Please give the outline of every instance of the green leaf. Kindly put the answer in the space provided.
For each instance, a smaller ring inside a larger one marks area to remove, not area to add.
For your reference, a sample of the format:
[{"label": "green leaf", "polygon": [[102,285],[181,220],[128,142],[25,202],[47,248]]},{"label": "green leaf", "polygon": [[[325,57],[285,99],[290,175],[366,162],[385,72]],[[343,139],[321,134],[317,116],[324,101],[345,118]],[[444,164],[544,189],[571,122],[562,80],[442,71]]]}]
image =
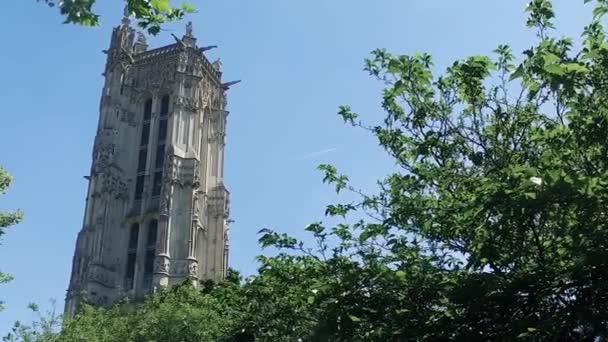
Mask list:
[{"label": "green leaf", "polygon": [[191,4],[183,3],[182,5],[182,9],[187,13],[195,13],[196,11],[196,10],[195,6]]},{"label": "green leaf", "polygon": [[350,320],[354,322],[360,322],[361,320],[362,319],[358,317],[353,315],[349,315]]},{"label": "green leaf", "polygon": [[556,55],[552,53],[546,53],[543,55],[543,59],[546,65],[547,64],[558,64],[558,63],[560,60],[559,56]]},{"label": "green leaf", "polygon": [[525,75],[525,71],[522,65],[519,65],[516,69],[511,75],[509,79],[511,81],[522,77]]},{"label": "green leaf", "polygon": [[529,192],[525,193],[525,196],[530,199],[535,199],[537,198],[537,194],[534,192]]},{"label": "green leaf", "polygon": [[588,73],[589,71],[590,70],[586,67],[577,63],[566,63],[568,64],[564,64],[564,68],[567,72],[582,73]]},{"label": "green leaf", "polygon": [[595,20],[599,19],[605,15],[607,12],[608,14],[608,8],[604,5],[599,5],[595,7],[593,11],[593,16]]},{"label": "green leaf", "polygon": [[527,86],[529,91],[529,95],[531,98],[537,95],[537,94],[540,90],[540,86],[537,82],[531,81],[527,84]]},{"label": "green leaf", "polygon": [[542,69],[551,74],[560,75],[564,75],[565,72],[564,67],[558,64],[549,64],[542,67],[544,68]]},{"label": "green leaf", "polygon": [[326,227],[322,226],[321,222],[316,222],[318,223],[313,223],[306,226],[305,230],[311,232],[315,234],[319,234],[323,232],[325,228]]},{"label": "green leaf", "polygon": [[171,9],[170,1],[168,0],[152,0],[151,2],[151,6],[157,11],[161,13],[169,13]]}]

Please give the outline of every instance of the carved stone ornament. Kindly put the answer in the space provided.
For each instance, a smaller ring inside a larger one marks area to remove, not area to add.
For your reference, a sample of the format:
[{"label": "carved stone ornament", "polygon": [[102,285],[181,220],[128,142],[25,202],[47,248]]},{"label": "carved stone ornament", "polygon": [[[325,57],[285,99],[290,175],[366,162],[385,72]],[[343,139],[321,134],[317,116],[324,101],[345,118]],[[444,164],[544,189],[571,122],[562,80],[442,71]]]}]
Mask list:
[{"label": "carved stone ornament", "polygon": [[196,262],[191,262],[188,267],[188,275],[192,277],[198,277],[198,266]]},{"label": "carved stone ornament", "polygon": [[195,166],[196,160],[190,159],[183,159],[175,156],[171,156],[168,161],[165,165],[165,169],[163,174],[164,178],[164,182],[169,184],[176,185],[180,186],[182,188],[188,186],[193,186],[195,180],[194,178]]},{"label": "carved stone ornament", "polygon": [[[193,182],[192,186],[197,189],[200,185],[200,162],[197,160],[194,161],[193,170]],[[195,193],[195,199],[197,195],[198,197],[198,193]]]},{"label": "carved stone ornament", "polygon": [[158,257],[155,259],[154,266],[154,273],[156,273],[169,274],[170,266],[170,262],[167,258],[163,257]]},{"label": "carved stone ornament", "polygon": [[214,110],[212,114],[210,119],[211,133],[209,138],[211,143],[217,143],[223,146],[225,143],[226,130],[225,129],[226,125],[225,112],[220,110]]},{"label": "carved stone ornament", "polygon": [[170,184],[179,184],[179,169],[180,167],[178,158],[174,156],[170,156],[165,164],[165,169],[163,173],[164,182]]},{"label": "carved stone ornament", "polygon": [[144,89],[151,89],[166,88],[175,82],[175,74],[176,67],[175,63],[170,63],[166,62],[154,67],[148,68],[143,70],[144,77],[141,83]]},{"label": "carved stone ornament", "polygon": [[160,198],[159,205],[159,211],[161,215],[169,215],[170,203],[169,189],[163,188]]},{"label": "carved stone ornament", "polygon": [[191,59],[191,65],[189,71],[188,69],[188,74],[195,75],[193,76],[201,77],[204,75],[203,66],[203,62],[200,56],[194,55],[196,54],[191,53],[192,58]]},{"label": "carved stone ornament", "polygon": [[214,91],[212,95],[211,102],[211,107],[215,109],[221,109],[225,108],[225,104],[226,104],[224,93],[218,89],[219,90]]},{"label": "carved stone ornament", "polygon": [[127,109],[122,109],[121,111],[120,120],[125,123],[132,127],[137,127],[138,123],[136,119],[136,113]]},{"label": "carved stone ornament", "polygon": [[188,64],[188,54],[184,52],[183,52],[179,54],[178,59],[178,70],[182,71],[183,72]]},{"label": "carved stone ornament", "polygon": [[214,89],[211,86],[211,82],[209,78],[205,76],[201,82],[199,87],[197,88],[196,95],[203,108],[208,108],[211,104],[211,100],[213,96]]},{"label": "carved stone ornament", "polygon": [[118,171],[113,168],[108,168],[102,173],[101,192],[102,194],[110,196],[116,199],[128,199],[128,189],[127,184],[123,181],[121,176]]},{"label": "carved stone ornament", "polygon": [[180,53],[178,60],[177,68],[179,72],[192,76],[199,78],[204,76],[204,70],[203,61],[200,55],[196,54],[196,50],[189,49]]},{"label": "carved stone ornament", "polygon": [[199,198],[198,191],[196,190],[193,191],[192,202],[192,212],[191,219],[196,222],[197,220],[198,222],[199,212]]},{"label": "carved stone ornament", "polygon": [[193,112],[197,112],[203,109],[203,104],[197,99],[193,99],[188,97],[180,96],[176,96],[174,99],[174,107],[178,109],[183,109],[187,111]]},{"label": "carved stone ornament", "polygon": [[219,186],[213,189],[208,199],[207,206],[207,210],[208,214],[212,217],[228,217],[228,208],[229,204],[228,193],[226,189],[222,186]]},{"label": "carved stone ornament", "polygon": [[115,283],[114,282],[114,277],[110,273],[110,272],[106,270],[102,267],[98,265],[91,265],[88,276],[88,280],[96,282],[101,284],[107,287],[114,287]]},{"label": "carved stone ornament", "polygon": [[104,138],[100,138],[96,146],[95,145],[93,160],[94,158],[94,168],[93,168],[95,172],[102,172],[111,165],[114,159],[115,148],[115,144],[107,141],[108,139]]}]

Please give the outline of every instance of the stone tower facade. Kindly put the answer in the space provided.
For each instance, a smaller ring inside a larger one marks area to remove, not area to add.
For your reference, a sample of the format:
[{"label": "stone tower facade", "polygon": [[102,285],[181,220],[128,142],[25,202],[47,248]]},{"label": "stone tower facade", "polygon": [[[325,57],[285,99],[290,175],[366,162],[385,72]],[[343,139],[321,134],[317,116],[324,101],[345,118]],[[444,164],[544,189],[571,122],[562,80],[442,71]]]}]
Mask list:
[{"label": "stone tower facade", "polygon": [[232,83],[222,83],[221,61],[209,62],[204,53],[209,47],[198,47],[189,22],[183,39],[175,38],[175,44],[149,50],[144,36],[132,29],[126,16],[120,25],[113,30],[104,73],[105,81],[101,98],[98,128],[94,144],[88,190],[83,226],[77,237],[70,282],[66,298],[66,314],[73,314],[83,300],[98,306],[107,306],[125,297],[137,300],[154,291],[190,280],[196,284],[205,279],[219,280],[226,275],[228,264],[228,235],[229,195],[223,181],[225,135],[227,114],[225,92]]}]

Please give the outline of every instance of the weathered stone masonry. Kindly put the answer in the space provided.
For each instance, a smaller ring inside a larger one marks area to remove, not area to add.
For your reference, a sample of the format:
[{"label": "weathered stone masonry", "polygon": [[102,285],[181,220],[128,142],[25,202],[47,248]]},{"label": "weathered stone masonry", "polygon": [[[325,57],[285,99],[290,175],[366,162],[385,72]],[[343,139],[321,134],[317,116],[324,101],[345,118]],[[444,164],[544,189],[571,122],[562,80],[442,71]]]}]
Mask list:
[{"label": "weathered stone masonry", "polygon": [[228,237],[229,193],[223,183],[224,151],[227,113],[225,92],[232,83],[222,83],[221,61],[209,62],[203,52],[211,47],[198,47],[189,22],[184,37],[167,46],[149,51],[145,36],[131,28],[129,18],[124,17],[121,25],[113,30],[104,73],[105,81],[101,98],[99,121],[94,146],[83,225],[77,239],[70,282],[66,298],[66,314],[74,314],[85,295],[87,301],[99,306],[107,306],[126,296],[136,300],[152,292],[190,279],[197,285],[199,280],[224,278],[228,265]]}]

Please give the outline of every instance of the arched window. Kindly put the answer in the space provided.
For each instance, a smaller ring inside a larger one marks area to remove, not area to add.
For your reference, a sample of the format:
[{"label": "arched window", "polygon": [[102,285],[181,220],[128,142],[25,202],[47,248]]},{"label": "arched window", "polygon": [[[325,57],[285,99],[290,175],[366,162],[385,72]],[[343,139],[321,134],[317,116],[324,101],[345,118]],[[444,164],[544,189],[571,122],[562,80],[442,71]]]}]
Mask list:
[{"label": "arched window", "polygon": [[167,117],[169,110],[169,95],[165,95],[161,100],[160,118],[161,118],[159,122],[158,137],[158,142],[164,142],[166,138],[167,134]]},{"label": "arched window", "polygon": [[148,121],[151,119],[152,105],[152,99],[147,99],[144,106],[144,115],[143,119],[144,121]]},{"label": "arched window", "polygon": [[145,122],[142,127],[142,133],[140,142],[140,146],[143,148],[147,146],[148,144],[150,132],[150,122]]},{"label": "arched window", "polygon": [[138,166],[137,171],[138,173],[142,173],[145,172],[146,165],[147,159],[147,149],[140,149],[138,159]]},{"label": "arched window", "polygon": [[152,108],[152,99],[147,99],[144,105],[143,121],[140,141],[140,145],[137,169],[137,175],[135,189],[135,200],[141,200],[143,196],[146,166],[148,154],[148,146],[150,134],[150,123]]},{"label": "arched window", "polygon": [[145,175],[138,175],[136,179],[135,190],[135,200],[141,200],[143,196],[143,192],[145,177]]},{"label": "arched window", "polygon": [[161,192],[162,186],[162,177],[163,179],[162,171],[158,171],[154,173],[153,185],[152,190],[152,196],[159,196]]},{"label": "arched window", "polygon": [[146,244],[146,248],[144,270],[144,282],[147,287],[151,286],[154,266],[154,262],[156,251],[156,246],[158,231],[158,221],[156,219],[149,221],[148,227]]},{"label": "arched window", "polygon": [[158,142],[161,143],[165,141],[167,134],[167,118],[164,118],[159,121],[158,140]]},{"label": "arched window", "polygon": [[159,121],[158,140],[159,143],[165,141],[167,134],[167,117],[169,110],[169,95],[165,95],[161,100],[161,105],[160,114],[161,120]]},{"label": "arched window", "polygon": [[152,190],[152,196],[159,196],[161,192],[163,173],[162,175],[162,170],[164,162],[165,150],[165,141],[167,137],[168,125],[168,120],[169,102],[170,98],[168,94],[162,97],[161,102],[160,117],[158,129],[157,144],[154,167],[155,167]]},{"label": "arched window", "polygon": [[148,228],[147,242],[146,246],[149,248],[155,248],[157,239],[158,223],[158,221],[154,219],[154,220],[150,221]]},{"label": "arched window", "polygon": [[139,232],[139,225],[138,223],[134,223],[131,227],[129,239],[129,244],[128,246],[129,250],[138,248],[137,247],[138,238]]},{"label": "arched window", "polygon": [[169,102],[170,98],[169,95],[166,95],[162,97],[161,102],[160,116],[162,117],[167,116],[167,115],[169,111]]},{"label": "arched window", "polygon": [[130,227],[128,246],[127,254],[126,273],[125,277],[126,281],[126,285],[127,289],[133,288],[135,272],[136,257],[137,251],[138,240],[139,230],[139,223],[135,223]]},{"label": "arched window", "polygon": [[164,161],[165,151],[165,145],[163,144],[157,146],[156,154],[155,167],[157,169],[162,169]]}]

